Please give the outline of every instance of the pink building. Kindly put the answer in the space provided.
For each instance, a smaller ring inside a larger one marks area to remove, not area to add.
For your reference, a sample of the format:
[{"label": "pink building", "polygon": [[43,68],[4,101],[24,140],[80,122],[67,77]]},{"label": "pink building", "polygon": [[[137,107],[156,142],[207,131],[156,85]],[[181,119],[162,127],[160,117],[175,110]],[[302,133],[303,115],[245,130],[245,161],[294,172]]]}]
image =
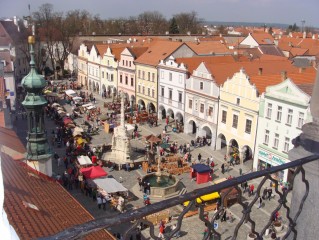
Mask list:
[{"label": "pink building", "polygon": [[145,47],[126,47],[121,53],[120,60],[118,66],[118,91],[120,92],[124,92],[128,100],[134,104],[135,104],[135,91],[136,93],[135,85],[136,87],[135,80],[135,67],[134,60],[144,53],[149,48]]}]

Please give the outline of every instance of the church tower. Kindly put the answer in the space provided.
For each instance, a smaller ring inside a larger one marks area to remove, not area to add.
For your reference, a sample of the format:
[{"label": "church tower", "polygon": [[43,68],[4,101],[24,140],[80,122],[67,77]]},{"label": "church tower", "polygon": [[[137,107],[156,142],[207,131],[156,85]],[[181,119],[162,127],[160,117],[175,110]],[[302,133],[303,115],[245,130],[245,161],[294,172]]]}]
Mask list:
[{"label": "church tower", "polygon": [[52,174],[52,157],[51,150],[49,146],[45,129],[44,122],[44,107],[47,103],[47,102],[41,93],[46,85],[46,82],[44,78],[36,72],[35,68],[34,53],[33,45],[35,42],[34,36],[29,36],[28,41],[30,48],[30,54],[31,58],[30,65],[31,68],[29,74],[23,78],[22,83],[23,88],[26,90],[27,94],[22,104],[27,112],[28,134],[27,132],[27,150],[26,157],[28,165],[38,171],[46,175],[51,176]]}]

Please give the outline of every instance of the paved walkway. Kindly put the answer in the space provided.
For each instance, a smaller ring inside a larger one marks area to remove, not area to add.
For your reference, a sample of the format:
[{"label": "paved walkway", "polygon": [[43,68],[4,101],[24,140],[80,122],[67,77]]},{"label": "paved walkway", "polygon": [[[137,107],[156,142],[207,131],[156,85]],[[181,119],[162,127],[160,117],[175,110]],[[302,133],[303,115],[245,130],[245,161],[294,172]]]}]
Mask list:
[{"label": "paved walkway", "polygon": [[[109,171],[106,167],[105,170],[109,173],[109,177],[113,177],[119,181],[123,180],[122,184],[130,191],[131,201],[126,205],[126,209],[129,210],[135,207],[143,207],[142,195],[138,188],[137,181],[137,177],[145,173],[140,170],[133,170],[129,172],[122,170]],[[224,163],[224,153],[221,151],[212,151],[211,147],[206,146],[204,147],[190,149],[194,160],[200,152],[203,160],[212,155],[216,164],[213,181],[222,178],[230,176],[234,177],[239,176],[239,169],[242,168],[244,174],[250,171],[250,166],[245,165],[230,167],[228,172],[224,174],[221,173],[220,168],[221,164]],[[111,210],[109,206],[105,211],[97,208],[97,204],[90,197],[86,196],[78,189],[74,189],[69,192],[96,218],[106,217],[110,218],[119,214],[117,211]],[[205,227],[204,223],[194,219],[198,219],[198,216],[183,219],[181,239],[194,239],[202,238]],[[256,227],[258,231],[263,226],[264,226],[271,213],[277,205],[278,196],[265,202],[265,206],[257,210],[257,203],[252,209],[251,217],[258,223]],[[235,219],[233,223],[223,222],[218,221],[218,230],[222,235],[222,239],[230,239],[234,231],[236,223],[238,223],[243,210],[239,204],[235,204],[227,210],[231,212]],[[212,182],[198,185],[190,179],[189,174],[183,174],[177,177],[185,186],[188,192],[195,190],[195,189],[205,187],[212,184]],[[158,127],[149,127],[147,124],[143,125],[139,125],[139,130],[140,136],[152,134],[157,135],[163,131],[164,123],[159,121]],[[177,141],[178,144],[190,142],[194,137],[188,134],[172,132],[170,128],[168,132],[172,141]],[[100,134],[93,136],[92,144],[95,145],[111,142],[111,134],[105,133],[101,126]],[[15,129],[23,142],[25,142],[26,130],[26,121],[19,117],[15,125]],[[245,239],[249,231],[249,224],[245,223],[240,229],[237,239]],[[143,148],[145,144],[141,136],[138,140],[131,140],[131,146]],[[122,232],[127,228],[129,224],[113,227],[107,230],[114,232]],[[57,162],[53,162],[53,172],[61,174],[65,171],[64,166],[58,167]],[[46,119],[46,125],[49,136],[51,132],[55,127],[54,121]],[[53,152],[57,152],[60,156],[64,156],[65,152],[65,147],[57,148],[52,146]],[[100,107],[103,113],[104,109],[103,107],[104,101],[100,96],[96,96],[97,101],[96,105]],[[256,186],[262,179],[255,179],[248,184],[253,184]],[[176,207],[171,209],[171,213],[178,213],[181,209]],[[244,196],[245,201],[250,202],[253,197]],[[148,231],[143,231],[143,234],[147,240],[149,236]],[[71,105],[64,105],[67,111],[71,110]],[[83,121],[83,117],[75,120],[79,124]],[[154,229],[158,232],[158,227]],[[208,215],[211,217],[212,213]],[[111,99],[105,100],[110,101]]]}]

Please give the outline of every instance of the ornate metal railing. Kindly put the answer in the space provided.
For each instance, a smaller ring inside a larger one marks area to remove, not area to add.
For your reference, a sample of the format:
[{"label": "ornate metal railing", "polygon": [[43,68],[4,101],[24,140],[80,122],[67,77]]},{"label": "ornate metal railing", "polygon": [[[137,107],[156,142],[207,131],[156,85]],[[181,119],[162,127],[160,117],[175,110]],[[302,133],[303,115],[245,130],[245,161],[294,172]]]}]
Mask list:
[{"label": "ornate metal railing", "polygon": [[[198,205],[199,220],[206,224],[207,231],[202,239],[223,239],[221,233],[216,230],[213,226],[217,216],[221,213],[224,202],[224,200],[234,187],[238,192],[237,202],[242,208],[242,215],[233,232],[227,239],[237,239],[242,225],[246,223],[250,223],[250,234],[255,235],[250,239],[256,239],[260,240],[265,238],[265,234],[273,223],[273,217],[276,212],[280,210],[285,211],[285,216],[288,222],[285,230],[280,239],[286,239],[292,233],[292,239],[297,239],[296,222],[301,212],[309,191],[309,186],[303,166],[305,164],[319,159],[319,155],[313,155],[289,163],[259,171],[253,172],[207,187],[195,190],[189,193],[146,206],[141,208],[129,211],[112,218],[102,218],[69,228],[51,237],[41,238],[49,240],[54,239],[79,239],[90,233],[114,226],[124,223],[132,223],[123,235],[123,239],[130,239],[131,235],[135,232],[136,228],[143,224],[148,226],[150,237],[154,239],[160,239],[155,234],[155,227],[151,222],[147,221],[145,217],[151,214],[156,213],[174,206],[182,204],[186,201],[190,201],[189,205],[185,207],[177,219],[176,229],[170,232],[165,234],[166,239],[170,239],[180,230],[183,223],[183,218],[188,211],[196,204],[196,198],[214,192],[219,192],[224,189],[228,189],[221,199],[221,208],[216,212],[210,220],[206,218],[203,204]],[[279,197],[278,204],[271,213],[267,223],[264,226],[260,232],[256,231],[256,223],[251,216],[252,208],[260,196],[261,189],[267,180],[271,181],[275,184],[274,188]],[[290,209],[287,203],[287,194],[291,192],[295,178],[299,174],[301,174],[301,181],[305,183],[304,195],[298,211],[294,217],[290,216]],[[271,176],[275,173],[286,169],[295,169],[294,173],[292,177],[291,183],[285,191],[279,190],[279,182]],[[254,196],[249,202],[243,202],[243,193],[240,185],[246,182],[258,178],[262,178]]]}]

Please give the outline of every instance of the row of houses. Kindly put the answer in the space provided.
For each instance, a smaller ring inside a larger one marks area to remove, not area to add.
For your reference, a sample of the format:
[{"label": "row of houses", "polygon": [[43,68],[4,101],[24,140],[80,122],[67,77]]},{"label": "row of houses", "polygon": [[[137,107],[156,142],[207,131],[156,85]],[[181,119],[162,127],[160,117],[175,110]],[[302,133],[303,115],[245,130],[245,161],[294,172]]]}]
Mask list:
[{"label": "row of houses", "polygon": [[[302,125],[307,121],[311,120],[309,113],[309,103],[315,76],[315,70],[314,66],[304,67],[298,67],[293,65],[292,61],[286,58],[266,54],[257,59],[250,59],[244,56],[229,53],[227,47],[224,54],[199,54],[205,47],[203,43],[173,42],[163,40],[140,44],[98,44],[90,46],[82,44],[78,52],[78,82],[89,89],[100,94],[112,95],[123,91],[132,104],[151,112],[156,112],[160,119],[168,117],[184,125],[184,132],[192,134],[196,137],[205,137],[211,139],[211,149],[222,150],[233,157],[239,157],[242,164],[251,164],[253,169],[261,169],[281,164],[288,161],[287,153],[292,147],[292,140],[300,134]],[[279,178],[286,182],[290,175],[289,169],[279,174]]]}]

